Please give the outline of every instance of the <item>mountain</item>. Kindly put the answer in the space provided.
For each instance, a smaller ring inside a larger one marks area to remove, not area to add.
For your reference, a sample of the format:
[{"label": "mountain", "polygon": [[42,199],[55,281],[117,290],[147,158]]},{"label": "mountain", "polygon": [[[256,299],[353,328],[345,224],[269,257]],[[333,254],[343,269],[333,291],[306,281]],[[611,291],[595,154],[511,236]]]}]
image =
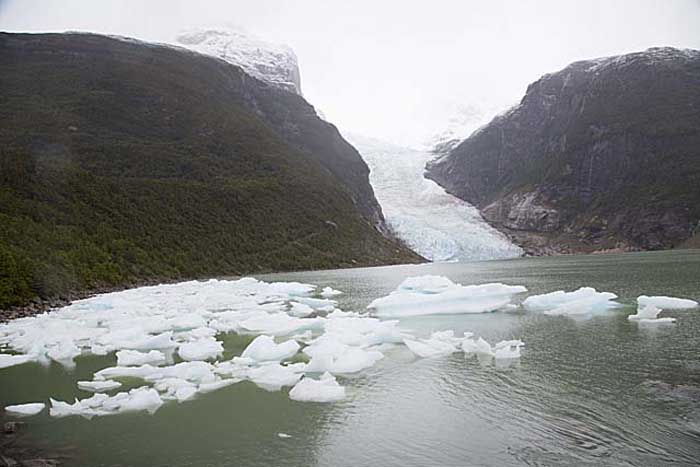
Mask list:
[{"label": "mountain", "polygon": [[300,74],[297,58],[293,50],[289,47],[268,42],[258,38],[241,29],[231,28],[214,28],[210,29],[196,29],[184,31],[178,34],[175,39],[175,44],[185,47],[198,52],[220,58],[228,62],[241,67],[246,73],[259,79],[270,83],[282,89],[302,95]]},{"label": "mountain", "polygon": [[38,298],[72,297],[85,291],[157,281],[268,271],[416,262],[422,259],[380,232],[387,228],[368,180],[369,170],[355,149],[342,138],[334,126],[318,118],[313,108],[300,96],[249,76],[239,67],[186,49],[92,34],[1,34],[0,41],[0,216],[0,309]]},{"label": "mountain", "polygon": [[642,52],[574,63],[531,84],[519,105],[498,116],[445,155],[427,165],[427,176],[443,186],[449,192],[479,207],[485,219],[532,254],[587,252],[610,249],[630,250],[671,248],[685,245],[700,228],[700,51],[668,48],[653,48]]}]

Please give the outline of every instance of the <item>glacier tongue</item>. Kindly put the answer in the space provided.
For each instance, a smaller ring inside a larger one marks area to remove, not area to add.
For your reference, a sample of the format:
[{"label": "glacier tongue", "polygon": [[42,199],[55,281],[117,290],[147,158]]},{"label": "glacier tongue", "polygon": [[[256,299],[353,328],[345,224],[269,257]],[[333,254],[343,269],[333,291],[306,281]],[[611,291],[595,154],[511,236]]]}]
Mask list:
[{"label": "glacier tongue", "polygon": [[357,135],[347,135],[347,139],[356,147],[370,168],[370,182],[384,213],[387,223],[394,233],[412,249],[431,261],[451,261],[493,259],[516,257],[522,255],[522,250],[510,242],[506,237],[486,223],[475,207],[447,193],[437,184],[423,177],[425,163],[434,156],[428,151],[409,149]]}]

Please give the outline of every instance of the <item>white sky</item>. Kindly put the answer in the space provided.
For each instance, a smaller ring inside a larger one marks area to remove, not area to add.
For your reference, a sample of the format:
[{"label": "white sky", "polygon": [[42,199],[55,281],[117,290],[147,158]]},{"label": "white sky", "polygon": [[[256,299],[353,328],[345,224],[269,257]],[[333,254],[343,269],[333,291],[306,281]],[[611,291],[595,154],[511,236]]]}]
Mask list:
[{"label": "white sky", "polygon": [[457,107],[476,106],[491,112],[515,103],[522,97],[528,83],[575,60],[642,50],[655,45],[700,48],[700,0],[547,0],[431,1],[359,0],[237,0],[233,1],[121,0],[0,0],[0,31],[48,31],[81,30],[127,35],[147,40],[169,41],[180,29],[227,23],[238,24],[264,39],[290,44],[299,57],[304,96],[344,131],[352,131],[404,144],[418,143],[443,129]]}]

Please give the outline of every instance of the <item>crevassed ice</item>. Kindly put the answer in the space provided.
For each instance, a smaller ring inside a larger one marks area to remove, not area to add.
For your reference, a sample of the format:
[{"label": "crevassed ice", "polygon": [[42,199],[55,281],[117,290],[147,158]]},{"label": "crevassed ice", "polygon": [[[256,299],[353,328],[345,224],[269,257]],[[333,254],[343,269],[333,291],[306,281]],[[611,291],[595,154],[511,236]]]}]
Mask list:
[{"label": "crevassed ice", "polygon": [[614,293],[606,292],[599,292],[595,289],[590,287],[583,287],[573,292],[557,291],[545,294],[531,296],[524,300],[522,304],[525,309],[531,311],[541,311],[545,314],[554,316],[563,315],[573,316],[578,315],[584,315],[607,310],[620,306],[620,304],[614,301],[618,297]]},{"label": "crevassed ice", "polygon": [[[146,287],[96,296],[54,311],[0,325],[0,344],[18,355],[0,354],[0,368],[31,362],[48,363],[53,360],[67,367],[73,366],[75,357],[82,355],[115,355],[117,364],[95,371],[92,380],[78,381],[77,388],[95,394],[72,402],[50,399],[50,415],[56,417],[79,415],[88,418],[134,411],[155,412],[166,400],[181,403],[241,381],[249,381],[266,390],[275,391],[290,386],[290,398],[301,401],[331,402],[345,398],[345,390],[334,377],[358,372],[377,364],[388,347],[406,344],[417,356],[430,357],[458,351],[464,347],[463,338],[456,339],[451,331],[434,332],[428,339],[418,339],[398,328],[398,322],[338,309],[336,301],[325,297],[339,295],[338,291],[327,288],[319,292],[314,285],[295,283],[269,283],[246,278],[234,281],[215,280]],[[509,296],[525,289],[497,284],[464,287],[439,277],[408,278],[400,293],[424,295],[433,299],[443,297],[448,305],[452,297],[483,308],[487,300]],[[224,347],[218,336],[227,332],[258,335],[240,355],[226,360],[221,359]],[[117,392],[124,378],[140,379],[144,384],[128,391]],[[292,316],[300,311],[296,303],[312,310],[306,317]],[[34,410],[38,406],[14,407],[18,412]],[[323,374],[318,380],[308,375]]]},{"label": "crevassed ice", "polygon": [[486,223],[477,209],[468,203],[445,192],[443,188],[424,177],[425,165],[434,155],[428,151],[415,150],[396,146],[377,140],[351,134],[347,137],[358,150],[370,168],[370,181],[391,230],[413,250],[432,261],[451,261],[508,258],[522,256],[522,249],[513,244],[502,234]]},{"label": "crevassed ice", "polygon": [[368,306],[377,316],[386,317],[404,317],[435,314],[451,314],[484,313],[509,308],[513,296],[528,291],[524,286],[511,286],[498,283],[465,286],[455,283],[444,277],[427,275],[407,279],[387,296],[372,301]]}]

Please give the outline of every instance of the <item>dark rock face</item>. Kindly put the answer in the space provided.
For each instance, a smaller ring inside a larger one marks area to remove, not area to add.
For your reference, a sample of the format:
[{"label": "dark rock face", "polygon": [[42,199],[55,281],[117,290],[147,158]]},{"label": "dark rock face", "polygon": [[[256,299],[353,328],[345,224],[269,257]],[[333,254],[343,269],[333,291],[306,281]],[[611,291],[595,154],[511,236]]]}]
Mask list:
[{"label": "dark rock face", "polygon": [[688,240],[700,218],[700,51],[654,48],[643,52],[574,63],[531,84],[520,104],[492,121],[444,156],[428,165],[427,175],[455,195],[476,205],[488,221],[511,237],[531,254],[586,252],[616,248],[626,250],[671,248]]},{"label": "dark rock face", "polygon": [[355,149],[300,96],[249,76],[233,64],[184,49],[92,34],[0,34],[0,247],[0,309],[26,306],[14,312],[31,312],[86,293],[146,283],[272,271],[415,262],[423,259],[386,235],[382,214],[369,183],[369,169]]}]

